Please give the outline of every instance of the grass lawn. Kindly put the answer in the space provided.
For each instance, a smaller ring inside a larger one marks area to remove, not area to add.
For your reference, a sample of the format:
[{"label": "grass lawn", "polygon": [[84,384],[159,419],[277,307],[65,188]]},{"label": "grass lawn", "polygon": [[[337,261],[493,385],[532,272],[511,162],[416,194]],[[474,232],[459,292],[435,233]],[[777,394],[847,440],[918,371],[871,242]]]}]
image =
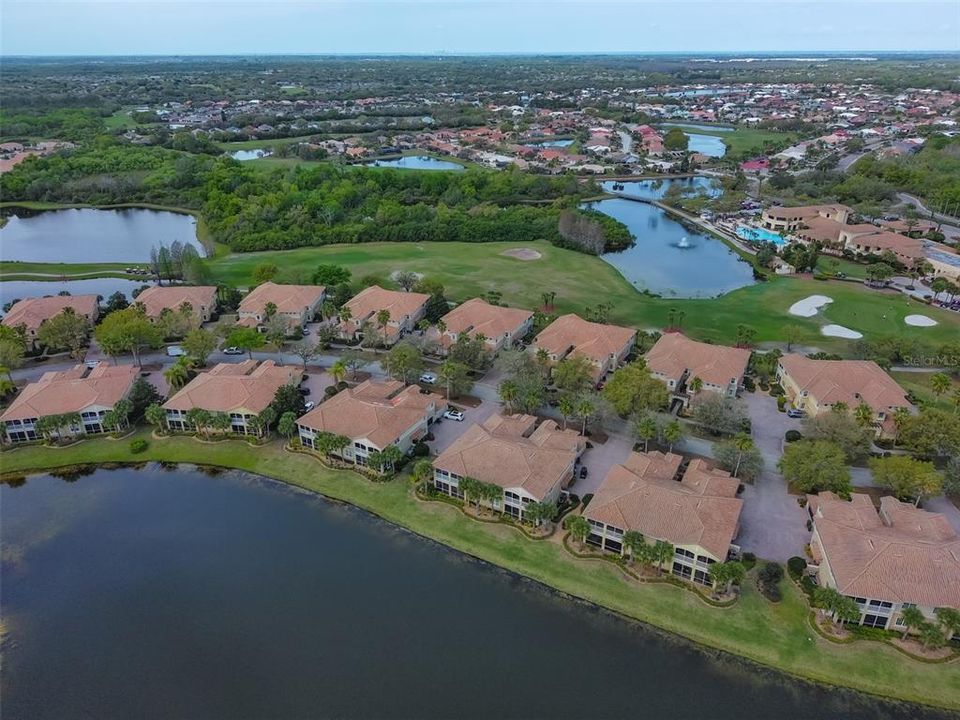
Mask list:
[{"label": "grass lawn", "polygon": [[730,154],[737,155],[750,152],[755,149],[759,150],[765,142],[782,142],[788,144],[792,143],[797,137],[795,133],[785,132],[776,132],[753,128],[738,128],[733,131],[722,131],[707,127],[702,129],[698,127],[697,131],[687,128],[681,128],[691,132],[719,137],[723,140]]},{"label": "grass lawn", "polygon": [[138,126],[130,114],[131,107],[122,107],[104,120],[107,130],[123,129]]},{"label": "grass lawn", "polygon": [[[282,268],[312,268],[322,263],[341,264],[350,268],[355,279],[370,274],[386,277],[395,270],[413,270],[442,280],[451,299],[462,301],[494,289],[502,293],[505,304],[533,309],[542,305],[542,293],[555,291],[558,312],[583,312],[585,308],[604,301],[612,305],[611,321],[643,329],[664,327],[671,307],[685,312],[682,329],[695,338],[733,344],[738,324],[746,323],[757,331],[757,341],[783,341],[783,327],[794,324],[804,331],[800,343],[848,354],[854,345],[849,341],[820,335],[819,328],[826,322],[834,322],[870,335],[890,335],[928,339],[933,343],[944,342],[960,332],[960,315],[925,306],[898,293],[876,291],[851,283],[779,277],[711,299],[660,299],[639,294],[614,268],[601,259],[554,247],[547,243],[374,243],[228,255],[210,263],[217,280],[248,287],[255,266],[268,261]],[[813,294],[826,294],[836,300],[819,316],[804,318],[790,316],[787,309],[796,301]],[[922,311],[940,322],[933,328],[915,328],[902,323],[904,315]],[[540,260],[524,261],[501,255],[505,249],[531,246],[543,255]]]},{"label": "grass lawn", "polygon": [[128,267],[147,267],[147,263],[57,263],[6,261],[0,261],[0,272],[4,279],[12,279],[16,275],[53,275],[55,280],[61,275],[71,276],[76,275],[90,275],[94,277],[110,277],[124,274],[124,269]]},{"label": "grass lawn", "polygon": [[951,388],[945,393],[937,397],[930,387],[930,379],[936,371],[924,372],[902,372],[892,371],[891,375],[902,387],[913,395],[922,407],[931,407],[951,412],[955,411],[956,407],[952,400],[953,393],[960,389],[960,380],[949,374]]},{"label": "grass lawn", "polygon": [[314,133],[309,135],[289,137],[273,139],[261,139],[241,141],[221,142],[215,143],[228,152],[240,150],[251,150],[291,144],[308,141],[313,137],[321,133]]},{"label": "grass lawn", "polygon": [[847,277],[865,280],[866,276],[865,270],[867,265],[860,263],[856,263],[847,259],[821,255],[817,261],[816,270],[821,273],[832,276],[837,272],[843,272]]},{"label": "grass lawn", "polygon": [[[201,462],[250,471],[280,480],[362,507],[392,522],[470,554],[542,582],[561,591],[703,643],[806,678],[845,685],[875,694],[960,709],[960,675],[954,666],[925,664],[909,659],[888,646],[870,641],[838,646],[820,638],[807,626],[805,599],[789,580],[782,581],[783,601],[775,606],[761,597],[749,578],[744,584],[742,600],[728,610],[708,607],[691,593],[670,585],[642,585],[628,581],[608,562],[573,558],[555,542],[529,540],[507,526],[472,522],[448,504],[417,502],[406,477],[386,483],[373,483],[349,472],[328,470],[308,456],[285,453],[277,442],[257,449],[240,440],[205,445],[189,438],[151,439],[147,452],[131,457],[128,442],[98,438],[65,449],[23,448],[3,454],[4,473],[12,474],[82,463],[163,460],[175,462]],[[138,436],[148,438],[150,434],[143,429]]]}]

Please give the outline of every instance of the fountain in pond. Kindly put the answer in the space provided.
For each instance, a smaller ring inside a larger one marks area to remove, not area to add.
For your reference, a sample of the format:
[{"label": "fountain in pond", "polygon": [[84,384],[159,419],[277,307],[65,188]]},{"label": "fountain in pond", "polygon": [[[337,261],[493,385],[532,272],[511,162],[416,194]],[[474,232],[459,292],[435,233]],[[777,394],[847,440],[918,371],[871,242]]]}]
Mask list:
[{"label": "fountain in pond", "polygon": [[673,246],[679,249],[691,249],[695,247],[694,245],[690,243],[687,236],[683,236],[678,242],[673,244]]}]

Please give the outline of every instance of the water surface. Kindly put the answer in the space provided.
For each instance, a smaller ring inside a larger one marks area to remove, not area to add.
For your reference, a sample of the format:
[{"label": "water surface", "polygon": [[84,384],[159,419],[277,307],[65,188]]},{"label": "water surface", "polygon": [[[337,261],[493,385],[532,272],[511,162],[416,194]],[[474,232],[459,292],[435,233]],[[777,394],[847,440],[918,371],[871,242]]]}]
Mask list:
[{"label": "water surface", "polygon": [[205,253],[196,235],[196,220],[192,215],[144,209],[72,209],[37,211],[14,208],[9,211],[8,222],[0,231],[0,256],[4,260],[18,260],[40,262],[143,262],[149,260],[151,249],[162,244],[169,245],[174,241],[194,246],[201,255]]},{"label": "water surface", "polygon": [[252,149],[250,150],[238,150],[230,153],[230,157],[239,161],[248,161],[271,156],[272,152],[265,149]]},{"label": "water surface", "polygon": [[165,471],[153,464],[145,469],[100,470],[69,482],[49,476],[32,476],[20,487],[0,486],[3,618],[8,630],[0,679],[5,718],[305,718],[309,717],[418,718],[688,718],[726,720],[761,717],[767,710],[778,720],[829,718],[877,720],[937,717],[936,713],[909,706],[886,704],[856,693],[808,685],[648,629],[449,550],[355,510],[236,471],[208,477],[187,466]]},{"label": "water surface", "polygon": [[53,295],[58,295],[62,290],[74,295],[94,294],[106,298],[118,291],[122,292],[128,299],[132,299],[132,292],[139,287],[154,285],[151,280],[146,277],[142,280],[130,280],[118,278],[97,278],[78,280],[58,281],[0,281],[0,306],[4,305],[12,300]]},{"label": "water surface", "polygon": [[366,164],[372,167],[386,167],[402,169],[433,170],[439,170],[460,171],[464,170],[464,166],[454,162],[438,159],[426,155],[422,156],[404,156],[400,158],[385,160],[377,160]]}]

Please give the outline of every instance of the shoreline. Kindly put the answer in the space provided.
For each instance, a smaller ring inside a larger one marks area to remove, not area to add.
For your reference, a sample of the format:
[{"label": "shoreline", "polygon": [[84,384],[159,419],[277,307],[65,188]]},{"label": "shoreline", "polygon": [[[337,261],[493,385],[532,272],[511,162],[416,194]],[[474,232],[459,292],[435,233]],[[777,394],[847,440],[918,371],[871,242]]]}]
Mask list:
[{"label": "shoreline", "polygon": [[[853,690],[890,701],[916,704],[947,710],[960,710],[960,677],[949,682],[957,659],[935,665],[917,663],[884,643],[861,641],[838,648],[819,638],[803,637],[806,659],[785,648],[756,645],[763,621],[774,624],[774,632],[792,629],[776,626],[785,610],[808,612],[806,598],[791,584],[784,582],[784,600],[777,608],[761,597],[748,581],[742,599],[720,619],[736,627],[710,627],[719,617],[683,589],[662,585],[641,588],[625,583],[617,568],[587,567],[578,558],[558,556],[564,550],[514,537],[510,530],[471,521],[455,508],[419,502],[407,475],[377,484],[350,472],[329,470],[312,456],[286,453],[278,442],[255,447],[240,441],[228,441],[212,446],[196,444],[192,438],[175,437],[153,438],[147,429],[137,433],[151,442],[147,452],[132,456],[127,440],[97,439],[51,452],[46,447],[34,446],[3,452],[3,479],[81,465],[135,464],[153,461],[214,466],[248,472],[338,502],[347,503],[422,537],[534,581],[568,597],[587,602],[635,622],[807,682]],[[884,665],[900,683],[885,682],[874,669]],[[889,688],[901,688],[905,692],[889,693]],[[927,691],[915,689],[921,680]],[[947,690],[951,684],[956,691],[952,696]],[[938,688],[938,696],[928,696]]]}]

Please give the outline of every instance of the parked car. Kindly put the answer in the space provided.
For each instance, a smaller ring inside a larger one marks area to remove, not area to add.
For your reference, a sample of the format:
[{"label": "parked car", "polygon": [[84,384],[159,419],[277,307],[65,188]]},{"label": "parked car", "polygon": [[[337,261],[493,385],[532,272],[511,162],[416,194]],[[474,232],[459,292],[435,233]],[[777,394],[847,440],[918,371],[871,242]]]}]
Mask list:
[{"label": "parked car", "polygon": [[419,382],[426,384],[435,384],[437,380],[437,376],[435,374],[427,372],[429,373],[422,373],[419,378]]},{"label": "parked car", "polygon": [[301,334],[304,336],[308,336],[310,335],[310,331],[307,327],[303,327],[301,330]]},{"label": "parked car", "polygon": [[226,355],[241,355],[244,351],[237,347],[233,346],[224,349],[223,352]]},{"label": "parked car", "polygon": [[443,415],[444,418],[450,419],[461,423],[464,419],[464,414],[461,410],[451,409],[446,411]]},{"label": "parked car", "polygon": [[306,411],[310,411],[311,410],[315,407],[316,403],[312,401],[306,401],[304,405]]},{"label": "parked car", "polygon": [[177,345],[171,345],[166,348],[166,352],[169,357],[182,357],[187,355],[186,351],[181,347]]},{"label": "parked car", "polygon": [[84,363],[86,367],[91,369],[96,368],[99,363],[100,362],[95,360],[91,360]]},{"label": "parked car", "polygon": [[309,387],[299,387],[298,389],[301,395],[305,397],[310,395],[311,392]]},{"label": "parked car", "polygon": [[587,477],[588,473],[587,467],[584,465],[580,467],[579,478],[583,479]]},{"label": "parked car", "polygon": [[805,417],[805,412],[802,410],[794,408],[790,408],[787,412],[788,417],[797,419]]}]

